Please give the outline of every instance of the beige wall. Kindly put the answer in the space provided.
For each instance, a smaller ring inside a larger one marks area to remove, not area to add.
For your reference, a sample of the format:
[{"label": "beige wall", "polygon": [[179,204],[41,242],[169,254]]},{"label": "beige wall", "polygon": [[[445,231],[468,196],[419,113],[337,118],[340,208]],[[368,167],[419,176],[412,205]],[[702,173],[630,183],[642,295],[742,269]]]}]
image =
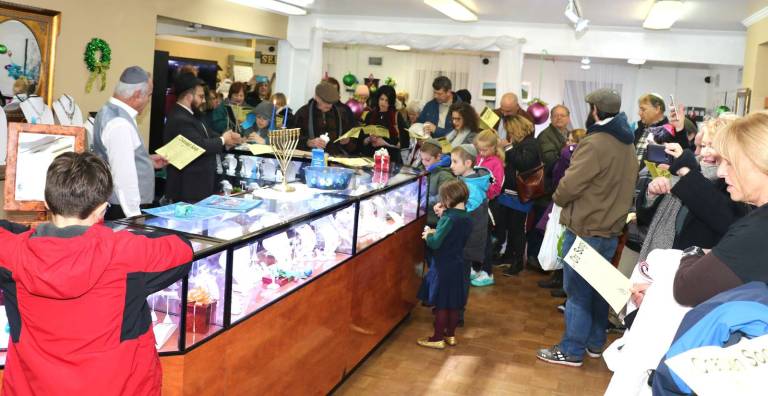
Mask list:
[{"label": "beige wall", "polygon": [[[130,1],[104,0],[23,0],[23,4],[61,12],[61,27],[56,50],[54,81],[54,99],[64,93],[74,96],[84,111],[97,111],[108,98],[123,69],[132,65],[137,65],[152,71],[155,42],[156,19],[158,15],[205,25],[276,38],[286,38],[288,17],[238,5],[222,0],[134,0]],[[82,58],[85,46],[92,37],[98,37],[107,41],[112,49],[112,63],[107,80],[107,88],[103,93],[96,90],[87,95],[84,89],[88,73]],[[149,116],[148,108],[140,119],[140,128],[144,139],[148,138]]]},{"label": "beige wall", "polygon": [[747,41],[743,74],[743,86],[752,89],[752,100],[751,111],[762,110],[765,104],[765,98],[768,97],[768,76],[765,75],[765,70],[768,69],[768,17],[750,26],[747,31]]},{"label": "beige wall", "polygon": [[168,52],[172,56],[200,59],[216,61],[222,69],[227,70],[228,60],[228,56],[232,55],[250,59],[254,59],[255,53],[255,49],[245,50],[238,50],[230,48],[225,48],[208,45],[175,41],[164,39],[155,39],[155,49]]}]

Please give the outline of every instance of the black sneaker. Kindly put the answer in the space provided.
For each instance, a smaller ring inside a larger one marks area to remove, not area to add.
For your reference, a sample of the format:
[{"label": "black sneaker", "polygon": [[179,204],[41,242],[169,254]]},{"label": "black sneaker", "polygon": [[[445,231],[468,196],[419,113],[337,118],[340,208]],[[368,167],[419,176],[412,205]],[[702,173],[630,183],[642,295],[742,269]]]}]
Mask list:
[{"label": "black sneaker", "polygon": [[543,288],[554,289],[558,289],[563,287],[562,279],[558,279],[553,276],[548,279],[540,281],[537,282],[538,287]]},{"label": "black sneaker", "polygon": [[602,354],[602,351],[596,350],[590,349],[592,348],[587,348],[586,351],[586,353],[589,357],[594,358],[600,358]]},{"label": "black sneaker", "polygon": [[561,304],[560,304],[556,307],[557,309],[560,313],[564,313],[565,311],[565,302]]},{"label": "black sneaker", "polygon": [[583,365],[583,360],[567,356],[558,348],[560,347],[556,345],[551,348],[547,348],[541,349],[537,352],[537,358],[544,361],[549,363],[556,364],[564,365],[574,367],[579,367]]}]

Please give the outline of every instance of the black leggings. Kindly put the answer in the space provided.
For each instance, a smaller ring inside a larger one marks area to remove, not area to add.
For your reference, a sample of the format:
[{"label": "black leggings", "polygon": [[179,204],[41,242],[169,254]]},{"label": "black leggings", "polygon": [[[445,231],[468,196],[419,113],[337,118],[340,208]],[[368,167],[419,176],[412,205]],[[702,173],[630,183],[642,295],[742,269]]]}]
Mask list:
[{"label": "black leggings", "polygon": [[504,259],[522,263],[525,251],[526,239],[526,234],[525,227],[528,214],[499,204],[498,210],[499,215],[503,220],[502,222],[504,229],[499,230],[500,240],[506,240],[507,243],[504,255]]}]

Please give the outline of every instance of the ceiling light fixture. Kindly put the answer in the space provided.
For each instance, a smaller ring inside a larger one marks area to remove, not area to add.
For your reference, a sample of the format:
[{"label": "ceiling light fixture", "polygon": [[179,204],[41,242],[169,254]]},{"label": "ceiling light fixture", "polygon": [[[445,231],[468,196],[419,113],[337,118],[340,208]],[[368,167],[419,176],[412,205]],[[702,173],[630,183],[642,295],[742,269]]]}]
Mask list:
[{"label": "ceiling light fixture", "polygon": [[392,45],[388,45],[385,47],[398,51],[407,51],[411,50],[411,47],[407,45],[395,44],[390,44]]},{"label": "ceiling light fixture", "polygon": [[281,14],[298,16],[307,14],[306,10],[297,6],[274,0],[228,0],[231,2],[250,7],[269,10]]},{"label": "ceiling light fixture", "polygon": [[591,61],[589,57],[584,57],[583,59],[582,57],[581,63],[584,65],[588,65],[592,62]]},{"label": "ceiling light fixture", "polygon": [[657,30],[670,29],[673,24],[681,17],[684,10],[684,5],[682,1],[676,0],[659,0],[654,3],[649,12],[643,24],[643,28]]},{"label": "ceiling light fixture", "polygon": [[568,3],[564,12],[565,17],[569,20],[575,29],[576,33],[580,33],[586,30],[589,24],[589,20],[583,18],[580,7],[576,0],[568,0]]},{"label": "ceiling light fixture", "polygon": [[581,69],[585,70],[589,70],[591,69],[591,65],[587,64],[582,64],[581,67]]},{"label": "ceiling light fixture", "polygon": [[644,59],[635,58],[631,58],[627,60],[628,63],[634,65],[642,65],[646,63],[646,60]]},{"label": "ceiling light fixture", "polygon": [[424,0],[424,3],[429,6],[434,8],[445,15],[454,20],[462,22],[473,22],[479,20],[476,14],[464,5],[456,0]]}]

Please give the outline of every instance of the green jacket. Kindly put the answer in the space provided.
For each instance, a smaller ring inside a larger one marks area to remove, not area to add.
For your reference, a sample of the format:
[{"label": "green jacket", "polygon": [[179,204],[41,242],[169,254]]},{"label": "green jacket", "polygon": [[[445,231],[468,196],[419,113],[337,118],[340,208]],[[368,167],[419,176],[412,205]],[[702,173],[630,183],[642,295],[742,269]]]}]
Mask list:
[{"label": "green jacket", "polygon": [[537,140],[541,149],[542,161],[544,164],[546,170],[551,172],[551,170],[557,160],[559,159],[560,153],[566,142],[566,137],[556,128],[550,124],[547,128],[542,131],[537,138]]},{"label": "green jacket", "polygon": [[434,205],[439,202],[439,187],[445,182],[455,178],[450,169],[445,167],[436,167],[428,176],[427,222],[430,227],[434,227],[438,222],[438,218],[433,208]]}]

